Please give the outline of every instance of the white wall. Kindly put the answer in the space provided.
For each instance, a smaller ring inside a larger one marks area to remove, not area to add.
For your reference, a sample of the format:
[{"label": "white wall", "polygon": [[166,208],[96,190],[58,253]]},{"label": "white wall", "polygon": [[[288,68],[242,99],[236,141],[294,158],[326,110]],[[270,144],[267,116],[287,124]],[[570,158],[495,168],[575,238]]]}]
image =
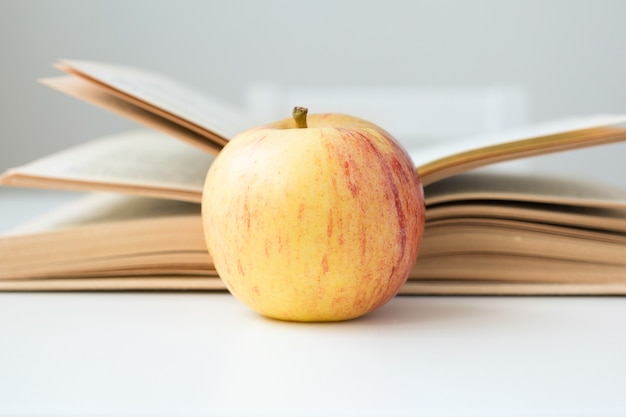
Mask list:
[{"label": "white wall", "polygon": [[[240,104],[244,86],[258,81],[319,86],[354,85],[462,86],[469,87],[510,84],[525,86],[533,98],[532,120],[601,112],[626,112],[626,23],[626,0],[487,0],[343,1],[335,0],[285,1],[93,0],[0,0],[0,170],[88,139],[135,125],[35,84],[35,78],[58,73],[49,66],[59,57],[93,59],[139,66],[171,75],[221,98]],[[591,159],[601,170],[600,175],[620,182],[626,168],[620,167],[626,148],[617,146],[617,151],[602,151]],[[574,155],[566,159],[577,169],[588,158]],[[553,159],[543,163],[544,168],[553,165]]]}]

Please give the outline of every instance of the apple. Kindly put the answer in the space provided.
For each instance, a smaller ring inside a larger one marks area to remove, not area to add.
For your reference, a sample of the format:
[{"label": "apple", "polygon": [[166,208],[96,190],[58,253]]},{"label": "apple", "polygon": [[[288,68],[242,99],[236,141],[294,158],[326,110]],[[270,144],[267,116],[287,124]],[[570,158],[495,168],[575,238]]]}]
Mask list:
[{"label": "apple", "polygon": [[416,260],[424,229],[425,209],[422,185],[409,155],[389,133],[374,124],[356,117],[338,114],[307,114],[306,109],[296,107],[292,118],[248,130],[238,135],[227,144],[210,167],[204,186],[202,205],[203,224],[207,246],[218,273],[231,293],[242,302],[262,315],[288,321],[339,321],[359,317],[381,306],[394,297],[405,282]]}]

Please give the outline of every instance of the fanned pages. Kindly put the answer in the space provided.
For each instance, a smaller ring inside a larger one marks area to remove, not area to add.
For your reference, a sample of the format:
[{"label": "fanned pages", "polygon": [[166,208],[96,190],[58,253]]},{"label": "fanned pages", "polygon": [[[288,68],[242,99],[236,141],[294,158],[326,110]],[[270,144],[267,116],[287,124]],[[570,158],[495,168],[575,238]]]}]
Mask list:
[{"label": "fanned pages", "polygon": [[[120,107],[137,106],[159,118],[165,119],[207,139],[203,143],[196,137],[186,139],[211,152],[216,152],[238,133],[259,123],[251,120],[242,112],[211,99],[180,83],[164,76],[133,68],[90,61],[74,60],[62,60],[56,65],[59,69],[99,88],[102,93],[110,95],[124,103]],[[428,184],[455,174],[502,161],[626,140],[626,129],[621,125],[626,123],[626,115],[596,115],[590,117],[574,118],[546,123],[500,135],[480,136],[437,145],[414,154],[413,158],[424,184]],[[114,102],[103,105],[104,99],[94,100],[76,93],[77,88],[62,88],[63,82],[43,81],[67,94],[73,95],[155,128],[154,123],[147,123],[145,117],[136,118],[127,110],[116,110]],[[174,136],[181,137],[179,130]]]},{"label": "fanned pages", "polygon": [[99,277],[172,274],[183,275],[216,275],[210,258],[205,247],[198,204],[161,199],[153,199],[104,193],[86,196],[15,230],[0,239],[0,279],[13,279]]},{"label": "fanned pages", "polygon": [[499,136],[488,135],[456,141],[441,148],[435,147],[421,152],[415,158],[423,184],[427,185],[454,175],[492,164],[528,157],[618,142],[626,140],[626,129],[622,126],[626,121],[626,116],[596,116],[558,121],[543,124]]},{"label": "fanned pages", "polygon": [[544,175],[528,173],[512,173],[481,171],[476,171],[445,179],[427,186],[427,204],[431,206],[444,203],[505,200],[521,202],[567,205],[578,207],[582,206],[626,209],[626,190],[579,178],[563,177],[548,177]]},{"label": "fanned pages", "polygon": [[[606,195],[591,184],[578,190],[575,197],[581,202],[589,192],[588,204],[580,206],[567,199],[561,204],[527,202],[532,199],[551,201],[550,194],[540,195],[532,181],[525,182],[522,176],[509,183],[515,191],[495,200],[478,198],[466,204],[454,199],[429,206],[423,245],[417,262],[402,293],[407,294],[622,294],[626,288],[626,260],[623,255],[626,244],[626,211],[613,208],[595,207],[593,201],[605,202],[615,200],[614,190],[606,189]],[[102,193],[87,196],[0,238],[0,290],[210,290],[223,289],[204,243],[199,204],[169,200]],[[480,189],[488,189],[490,178],[496,191],[502,179],[497,175],[483,174]],[[542,187],[546,193],[551,187]]]},{"label": "fanned pages", "polygon": [[107,89],[97,84],[74,77],[69,77],[42,78],[41,83],[73,97],[98,106],[145,126],[159,131],[187,142],[205,151],[214,155],[218,154],[222,147],[222,143],[207,139],[208,133],[203,134],[179,124],[167,118],[162,117],[154,113],[111,94]]},{"label": "fanned pages", "polygon": [[184,84],[159,74],[129,67],[82,60],[62,60],[57,64],[57,68],[78,77],[106,88],[113,95],[125,101],[205,136],[207,140],[222,146],[231,138],[238,133],[257,124],[256,122],[234,107],[202,94]]},{"label": "fanned pages", "polygon": [[200,202],[204,178],[214,157],[193,147],[156,132],[139,130],[101,138],[54,154],[10,170],[0,177],[0,184],[9,185],[89,191],[110,191],[196,202]]}]

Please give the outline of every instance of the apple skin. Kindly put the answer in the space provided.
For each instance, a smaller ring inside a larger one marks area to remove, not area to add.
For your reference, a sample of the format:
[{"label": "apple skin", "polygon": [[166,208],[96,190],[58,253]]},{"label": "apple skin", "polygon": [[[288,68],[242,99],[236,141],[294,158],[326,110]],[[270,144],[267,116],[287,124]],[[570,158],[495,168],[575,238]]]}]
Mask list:
[{"label": "apple skin", "polygon": [[423,187],[409,155],[391,135],[376,125],[355,117],[336,114],[315,114],[307,116],[308,128],[297,128],[292,118],[243,132],[226,145],[210,168],[205,181],[202,205],[203,224],[207,246],[220,276],[231,293],[242,302],[260,314],[273,318],[292,321],[339,321],[359,317],[381,306],[394,297],[405,282],[415,262],[423,236],[425,213]]}]

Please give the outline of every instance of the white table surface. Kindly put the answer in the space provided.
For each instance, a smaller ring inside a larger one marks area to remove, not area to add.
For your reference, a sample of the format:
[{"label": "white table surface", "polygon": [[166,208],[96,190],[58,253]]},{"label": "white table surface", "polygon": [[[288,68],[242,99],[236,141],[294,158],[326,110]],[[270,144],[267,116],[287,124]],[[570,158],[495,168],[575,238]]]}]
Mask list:
[{"label": "white table surface", "polygon": [[[0,293],[0,416],[82,416],[436,416],[626,416],[626,299],[619,297],[398,297],[371,315],[349,322],[329,324],[300,324],[275,321],[259,317],[225,293]],[[35,194],[0,191],[0,231],[19,218],[26,217],[63,199],[47,193]]]}]

